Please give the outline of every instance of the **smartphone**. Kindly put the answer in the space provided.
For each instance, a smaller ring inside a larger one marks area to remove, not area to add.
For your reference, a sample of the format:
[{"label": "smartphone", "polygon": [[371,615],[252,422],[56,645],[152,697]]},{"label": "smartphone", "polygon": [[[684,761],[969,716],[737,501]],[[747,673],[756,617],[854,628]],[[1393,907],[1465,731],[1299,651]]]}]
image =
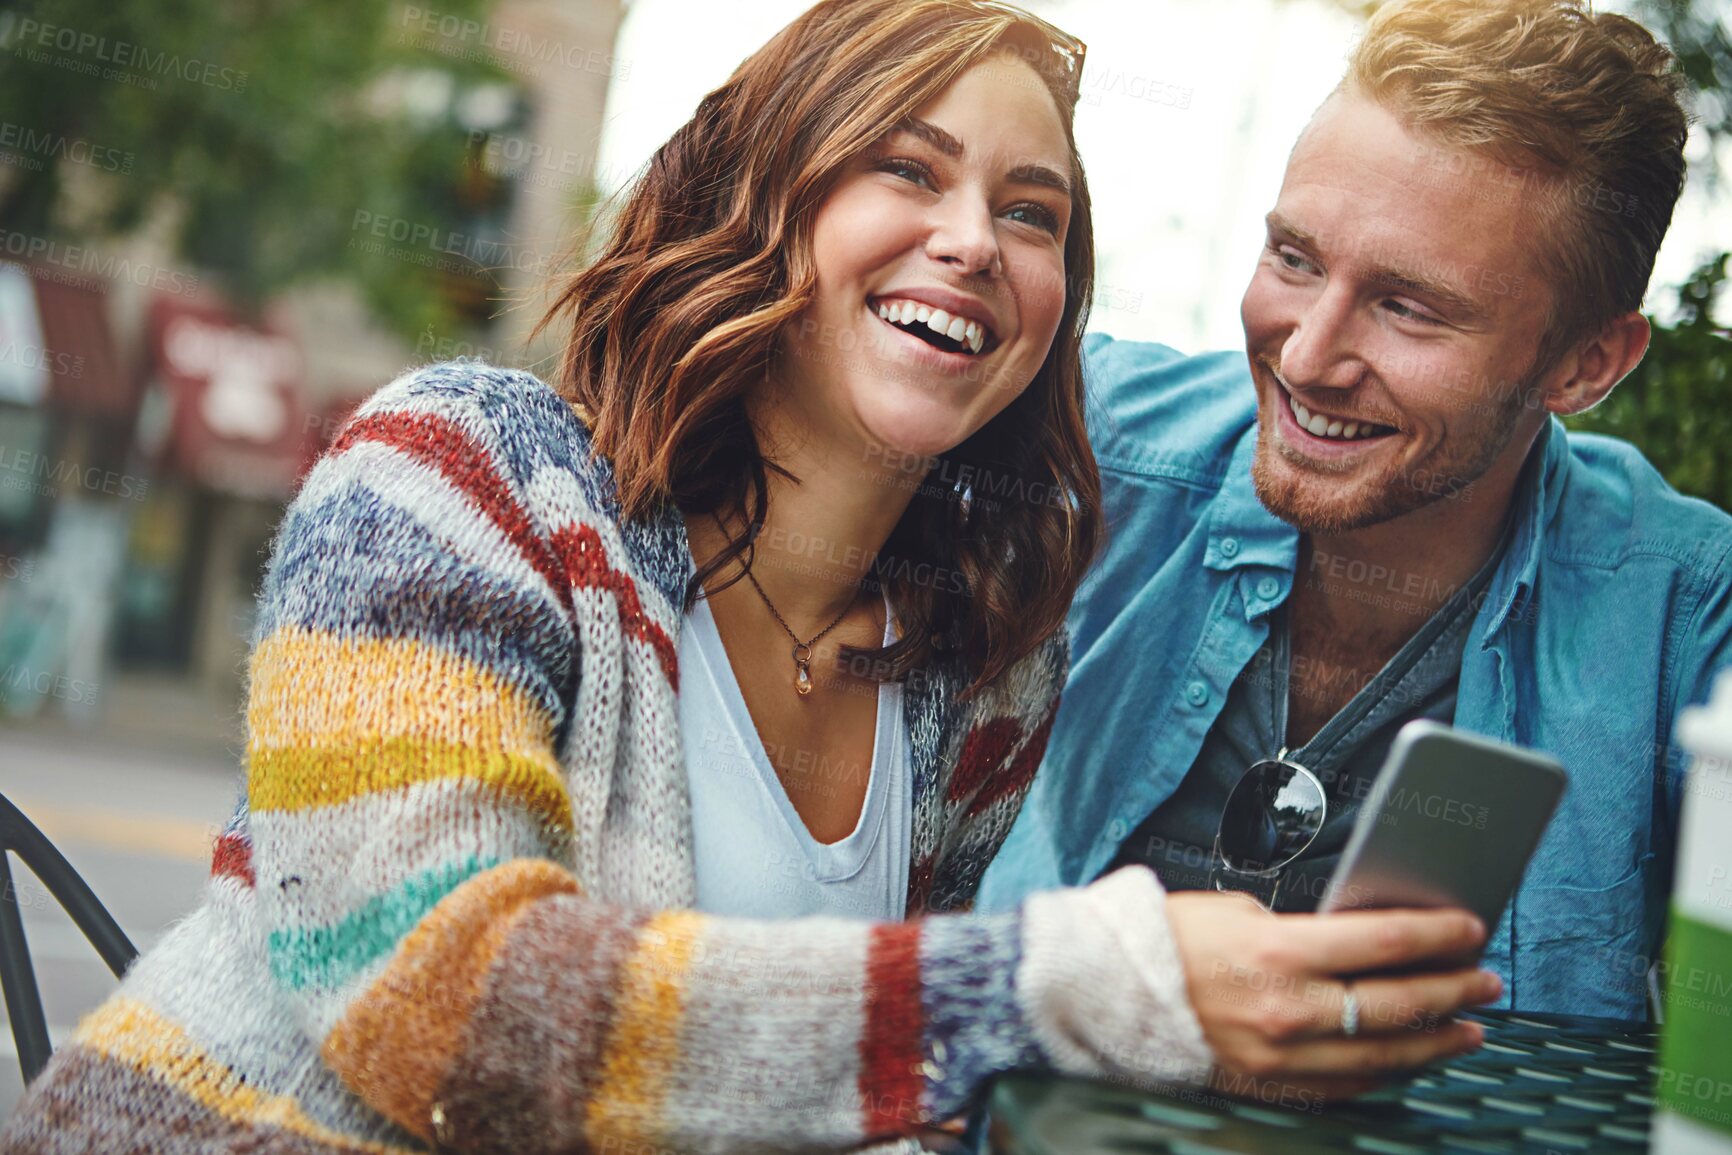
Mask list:
[{"label": "smartphone", "polygon": [[1340,860],[1318,907],[1318,913],[1344,909],[1461,907],[1476,914],[1490,931],[1496,927],[1566,787],[1567,777],[1559,762],[1538,753],[1455,730],[1439,723],[1419,719],[1401,728],[1361,809]]}]

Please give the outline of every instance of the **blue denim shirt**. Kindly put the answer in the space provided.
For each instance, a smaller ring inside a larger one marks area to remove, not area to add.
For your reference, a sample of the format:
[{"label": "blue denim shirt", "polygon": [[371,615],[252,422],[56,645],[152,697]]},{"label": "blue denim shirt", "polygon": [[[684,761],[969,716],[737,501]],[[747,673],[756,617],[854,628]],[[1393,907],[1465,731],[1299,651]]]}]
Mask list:
[{"label": "blue denim shirt", "polygon": [[[1677,495],[1634,448],[1616,439],[1569,433],[1554,419],[1535,447],[1544,458],[1517,499],[1509,544],[1476,614],[1462,660],[1455,726],[1553,754],[1567,769],[1571,782],[1516,895],[1488,944],[1484,963],[1506,981],[1502,1005],[1537,1010],[1645,1018],[1646,973],[1664,927],[1685,761],[1670,737],[1679,710],[1706,698],[1713,672],[1732,661],[1732,519],[1709,504]],[[1109,543],[1081,587],[1070,615],[1072,667],[1046,755],[1024,809],[978,894],[979,910],[1003,909],[1035,890],[1090,881],[1109,863],[1124,837],[1170,794],[1193,763],[1232,683],[1268,635],[1270,611],[1284,602],[1294,584],[1299,533],[1264,510],[1251,483],[1255,398],[1243,352],[1185,356],[1165,347],[1091,335],[1085,345],[1091,439],[1102,471]]]}]

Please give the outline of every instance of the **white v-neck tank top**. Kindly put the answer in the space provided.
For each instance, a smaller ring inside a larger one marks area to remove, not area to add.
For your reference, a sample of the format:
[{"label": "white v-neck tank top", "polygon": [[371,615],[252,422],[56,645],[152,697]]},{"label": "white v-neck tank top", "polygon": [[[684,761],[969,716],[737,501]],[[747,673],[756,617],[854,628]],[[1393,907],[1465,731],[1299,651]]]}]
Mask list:
[{"label": "white v-neck tank top", "polygon": [[[864,802],[855,830],[838,842],[824,845],[813,837],[791,803],[751,719],[706,599],[698,598],[683,624],[679,649],[680,688],[678,702],[693,814],[697,908],[707,913],[740,917],[782,918],[821,914],[877,920],[902,920],[905,914],[912,815],[911,765],[900,684],[884,683],[878,688],[877,721],[870,768],[795,760],[795,773],[810,773],[837,784],[848,774],[869,773]],[[885,644],[896,637],[887,606]],[[790,659],[788,693],[794,693]]]}]

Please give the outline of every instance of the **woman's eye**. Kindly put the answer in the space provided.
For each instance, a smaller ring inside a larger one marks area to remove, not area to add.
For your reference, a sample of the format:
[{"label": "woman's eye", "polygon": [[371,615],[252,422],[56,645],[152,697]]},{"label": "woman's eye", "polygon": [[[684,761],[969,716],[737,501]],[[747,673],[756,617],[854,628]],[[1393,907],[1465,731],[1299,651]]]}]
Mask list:
[{"label": "woman's eye", "polygon": [[931,171],[919,162],[907,158],[893,157],[876,162],[874,169],[909,181],[930,188],[933,184]]},{"label": "woman's eye", "polygon": [[1025,203],[1013,207],[1006,212],[1006,216],[1035,226],[1055,235],[1059,232],[1059,220],[1057,214],[1045,206],[1033,203]]}]

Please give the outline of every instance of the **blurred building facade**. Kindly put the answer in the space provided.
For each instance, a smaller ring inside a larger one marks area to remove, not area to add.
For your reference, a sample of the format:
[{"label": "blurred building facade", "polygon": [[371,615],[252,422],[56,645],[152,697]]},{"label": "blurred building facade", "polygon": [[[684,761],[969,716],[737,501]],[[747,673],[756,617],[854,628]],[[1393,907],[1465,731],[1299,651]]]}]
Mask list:
[{"label": "blurred building facade", "polygon": [[435,78],[441,56],[485,52],[500,66],[505,85],[417,84],[422,113],[446,117],[467,140],[463,170],[449,174],[464,244],[429,264],[403,257],[403,276],[431,276],[464,325],[408,340],[372,323],[356,285],[338,276],[303,285],[247,319],[199,269],[176,260],[149,224],[110,246],[107,276],[72,275],[61,265],[0,255],[0,578],[0,721],[36,718],[99,722],[130,712],[134,722],[172,727],[167,710],[191,709],[190,725],[216,723],[235,736],[255,600],[276,525],[306,470],[360,400],[412,364],[466,354],[517,365],[536,359],[522,344],[539,311],[545,283],[593,205],[594,170],[620,12],[619,0],[502,0],[483,24],[449,29],[422,9],[405,8],[404,34],[418,37]]}]

